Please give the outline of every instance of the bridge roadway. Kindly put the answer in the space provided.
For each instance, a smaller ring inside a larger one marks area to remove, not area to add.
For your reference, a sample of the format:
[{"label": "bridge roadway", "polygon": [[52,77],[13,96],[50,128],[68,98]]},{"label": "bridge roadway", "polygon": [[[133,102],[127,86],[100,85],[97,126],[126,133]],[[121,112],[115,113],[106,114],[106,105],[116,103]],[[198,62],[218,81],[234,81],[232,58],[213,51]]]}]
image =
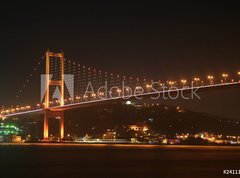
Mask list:
[{"label": "bridge roadway", "polygon": [[[122,96],[113,98],[102,99],[98,99],[90,101],[79,102],[77,103],[67,104],[63,106],[56,106],[49,108],[49,110],[54,111],[63,111],[71,109],[80,108],[86,107],[99,105],[102,104],[107,104],[114,101],[120,101],[129,100],[133,99],[137,97],[154,97],[168,93],[180,92],[187,93],[191,92],[192,91],[197,90],[197,94],[199,92],[211,90],[216,89],[221,89],[233,87],[240,87],[240,81],[237,82],[225,83],[218,84],[214,84],[202,86],[198,86],[189,88],[182,88],[171,90],[167,90],[144,93],[143,94],[129,95],[127,99]],[[22,112],[14,113],[9,114],[0,116],[0,118],[6,118],[19,116],[38,113],[39,114],[43,114],[45,109],[41,108],[42,109],[36,109]]]}]

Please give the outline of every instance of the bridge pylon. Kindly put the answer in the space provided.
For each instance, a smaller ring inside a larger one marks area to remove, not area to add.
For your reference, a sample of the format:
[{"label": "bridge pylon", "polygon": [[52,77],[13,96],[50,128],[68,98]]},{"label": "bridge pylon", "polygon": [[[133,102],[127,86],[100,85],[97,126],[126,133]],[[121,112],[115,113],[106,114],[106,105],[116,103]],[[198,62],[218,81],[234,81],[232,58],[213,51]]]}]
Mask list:
[{"label": "bridge pylon", "polygon": [[59,126],[60,134],[59,134],[61,141],[64,137],[64,111],[53,111],[49,109],[45,109],[44,114],[44,140],[46,140],[46,142],[49,138],[49,118],[55,118],[59,119]]},{"label": "bridge pylon", "polygon": [[[60,106],[64,106],[64,53],[62,52],[58,53],[50,52],[50,50],[47,50],[46,55],[46,77],[45,82],[46,90],[44,99],[45,101],[45,107],[44,105],[45,110],[44,115],[44,129],[43,134],[44,140],[48,140],[49,138],[49,118],[52,117],[59,118],[60,120],[60,139],[62,140],[64,137],[64,112],[62,111],[52,111],[50,108],[50,86],[59,86],[60,88]],[[60,79],[58,80],[54,80],[50,78],[51,74],[50,73],[50,62],[51,58],[55,58],[60,60]]]}]

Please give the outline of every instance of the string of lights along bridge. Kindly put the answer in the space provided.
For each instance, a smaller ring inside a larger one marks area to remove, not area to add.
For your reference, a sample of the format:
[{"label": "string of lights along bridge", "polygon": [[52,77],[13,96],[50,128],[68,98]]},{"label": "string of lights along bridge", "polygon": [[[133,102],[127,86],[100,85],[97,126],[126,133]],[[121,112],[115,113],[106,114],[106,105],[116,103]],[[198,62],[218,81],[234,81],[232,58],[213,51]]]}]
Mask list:
[{"label": "string of lights along bridge", "polygon": [[[197,76],[191,79],[184,79],[167,81],[157,80],[157,81],[139,77],[135,78],[130,76],[113,73],[89,67],[78,63],[72,60],[65,59],[63,52],[55,53],[48,50],[33,70],[29,77],[22,86],[16,97],[18,99],[23,95],[25,90],[30,82],[32,77],[39,70],[41,65],[45,63],[45,72],[44,79],[42,75],[41,77],[45,80],[41,80],[41,90],[44,88],[43,93],[42,101],[32,105],[4,107],[1,109],[0,118],[4,119],[8,117],[40,112],[44,113],[44,131],[43,135],[44,139],[48,140],[48,121],[50,117],[58,117],[60,121],[60,137],[64,139],[64,110],[80,107],[86,105],[94,104],[107,101],[111,102],[117,99],[125,99],[127,98],[149,96],[166,92],[173,92],[181,90],[203,89],[208,88],[222,87],[227,86],[240,85],[240,71],[230,74],[226,73],[216,76],[210,74],[201,78]],[[35,91],[38,92],[43,92],[41,91]]]}]

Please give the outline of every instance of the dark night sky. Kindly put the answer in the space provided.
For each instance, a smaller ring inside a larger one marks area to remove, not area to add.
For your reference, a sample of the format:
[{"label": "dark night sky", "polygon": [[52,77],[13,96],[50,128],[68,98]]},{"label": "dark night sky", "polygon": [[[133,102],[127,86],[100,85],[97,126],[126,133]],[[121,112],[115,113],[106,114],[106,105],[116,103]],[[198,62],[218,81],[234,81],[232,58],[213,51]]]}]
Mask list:
[{"label": "dark night sky", "polygon": [[[0,92],[0,105],[14,104],[16,93],[31,70],[47,49],[58,50],[63,49],[67,58],[74,59],[80,63],[96,67],[100,69],[149,78],[166,80],[186,78],[191,78],[195,75],[203,77],[210,73],[217,74],[224,72],[235,74],[240,68],[240,34],[240,25],[239,21],[240,13],[238,4],[228,4],[221,1],[211,4],[193,3],[195,4],[169,3],[153,4],[141,1],[137,3],[127,4],[112,3],[105,1],[96,3],[92,1],[88,3],[54,3],[1,4],[1,13],[0,45],[1,49],[0,58],[1,63],[0,74],[1,83]],[[240,96],[239,92],[235,90],[205,94],[203,100],[191,103],[180,103],[191,109],[220,115],[238,118],[240,113],[238,108]],[[26,94],[31,96],[30,92]]]}]

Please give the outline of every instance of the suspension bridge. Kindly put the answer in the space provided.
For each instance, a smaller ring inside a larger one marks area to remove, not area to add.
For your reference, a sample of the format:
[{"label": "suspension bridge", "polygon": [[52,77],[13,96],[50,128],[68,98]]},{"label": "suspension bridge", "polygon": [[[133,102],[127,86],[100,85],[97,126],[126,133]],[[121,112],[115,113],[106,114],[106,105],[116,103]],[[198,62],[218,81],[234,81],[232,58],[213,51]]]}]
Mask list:
[{"label": "suspension bridge", "polygon": [[[48,140],[49,134],[49,118],[58,118],[60,121],[60,138],[64,139],[64,111],[76,108],[87,107],[101,104],[110,103],[114,101],[122,101],[134,99],[141,99],[145,97],[151,97],[156,98],[166,93],[174,93],[178,92],[185,93],[196,90],[207,90],[217,88],[227,88],[235,86],[240,86],[240,81],[236,77],[240,75],[240,71],[235,74],[235,79],[230,78],[229,74],[225,73],[221,74],[221,79],[216,80],[213,75],[205,76],[206,80],[203,80],[199,77],[195,77],[191,80],[183,79],[176,81],[167,81],[157,80],[157,81],[139,77],[138,79],[130,76],[111,73],[82,65],[70,60],[65,59],[63,52],[58,53],[52,52],[48,50],[41,60],[34,69],[36,72],[41,64],[45,64],[45,71],[41,81],[41,101],[33,105],[19,106],[21,105],[1,108],[0,117],[2,119],[37,113],[44,114],[44,123],[43,136],[44,140]],[[28,84],[24,84],[17,94],[17,98],[22,94],[27,85]],[[29,78],[25,82],[30,83]],[[32,77],[33,73],[29,75]]]}]

